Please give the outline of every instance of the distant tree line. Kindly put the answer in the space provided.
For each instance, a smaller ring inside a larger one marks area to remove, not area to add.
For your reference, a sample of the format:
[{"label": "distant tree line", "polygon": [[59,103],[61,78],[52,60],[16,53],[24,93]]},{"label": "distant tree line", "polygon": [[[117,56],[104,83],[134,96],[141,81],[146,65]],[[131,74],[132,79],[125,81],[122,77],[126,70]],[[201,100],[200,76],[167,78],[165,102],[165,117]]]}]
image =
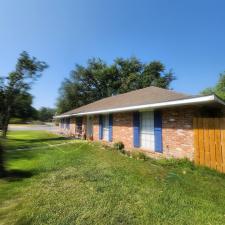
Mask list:
[{"label": "distant tree line", "polygon": [[[51,122],[56,112],[57,111],[53,108],[45,107],[41,107],[40,109],[36,109],[33,107],[32,106],[32,96],[29,97],[31,97],[31,101],[26,103],[27,104],[19,104],[21,105],[17,108],[16,108],[15,112],[12,113],[12,117],[11,118],[10,123],[23,123],[35,121],[47,122]],[[20,103],[22,103],[26,100],[24,99],[20,99]]]},{"label": "distant tree line", "polygon": [[87,65],[83,66],[77,64],[70,74],[70,77],[64,80],[59,90],[59,96],[57,100],[57,113],[61,113],[97,100],[107,97],[150,86],[151,85],[164,88],[169,88],[171,83],[176,78],[171,70],[167,71],[164,64],[159,61],[155,61],[144,63],[134,57],[126,59],[122,58],[118,58],[110,65],[106,63],[100,58],[95,58],[88,60]]},{"label": "distant tree line", "polygon": [[37,119],[43,122],[51,122],[53,118],[54,114],[55,116],[56,110],[53,108],[46,107],[42,107],[38,110],[37,111]]}]

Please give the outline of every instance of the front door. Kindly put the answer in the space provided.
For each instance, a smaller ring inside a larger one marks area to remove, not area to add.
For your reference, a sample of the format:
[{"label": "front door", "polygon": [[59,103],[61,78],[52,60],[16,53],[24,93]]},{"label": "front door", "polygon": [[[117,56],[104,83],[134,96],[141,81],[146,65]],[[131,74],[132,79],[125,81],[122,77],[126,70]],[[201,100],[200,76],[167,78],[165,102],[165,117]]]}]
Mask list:
[{"label": "front door", "polygon": [[93,117],[92,116],[88,116],[87,119],[87,137],[90,138],[93,136]]},{"label": "front door", "polygon": [[147,111],[149,112],[142,112],[140,115],[140,142],[141,148],[152,150],[154,150],[154,113],[151,111]]},{"label": "front door", "polygon": [[103,115],[103,138],[105,141],[109,141],[109,116],[107,115]]}]

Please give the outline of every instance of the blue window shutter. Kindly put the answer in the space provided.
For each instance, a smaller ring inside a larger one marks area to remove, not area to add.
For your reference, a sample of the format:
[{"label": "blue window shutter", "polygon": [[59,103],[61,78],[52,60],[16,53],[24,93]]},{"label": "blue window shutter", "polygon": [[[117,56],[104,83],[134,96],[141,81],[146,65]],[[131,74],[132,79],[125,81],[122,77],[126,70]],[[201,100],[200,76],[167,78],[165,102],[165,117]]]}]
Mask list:
[{"label": "blue window shutter", "polygon": [[162,137],[162,116],[160,111],[155,111],[154,114],[154,127],[155,143],[155,151],[158,152],[162,153],[163,152]]},{"label": "blue window shutter", "polygon": [[99,115],[99,139],[100,141],[103,137],[103,120],[102,115]]},{"label": "blue window shutter", "polygon": [[140,116],[139,112],[134,112],[133,115],[133,143],[134,147],[140,147]]},{"label": "blue window shutter", "polygon": [[113,128],[113,114],[109,114],[109,141],[112,142],[113,138],[113,132],[112,134]]}]

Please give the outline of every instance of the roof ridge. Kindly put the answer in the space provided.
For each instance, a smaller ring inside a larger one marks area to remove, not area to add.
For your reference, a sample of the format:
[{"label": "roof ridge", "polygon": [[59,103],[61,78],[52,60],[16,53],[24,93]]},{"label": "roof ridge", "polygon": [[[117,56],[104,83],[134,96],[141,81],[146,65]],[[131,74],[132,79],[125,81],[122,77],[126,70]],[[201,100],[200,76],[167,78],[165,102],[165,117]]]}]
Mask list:
[{"label": "roof ridge", "polygon": [[152,85],[150,86],[148,87],[151,87],[156,88],[162,90],[169,91],[175,94],[181,94],[187,96],[193,96],[186,93],[174,91],[173,89],[170,89],[159,87]]},{"label": "roof ridge", "polygon": [[132,93],[141,91],[145,89],[154,88],[159,89],[165,91],[169,91],[175,94],[179,94],[184,95],[185,98],[185,96],[188,97],[193,95],[188,95],[183,93],[177,92],[169,89],[158,87],[152,85],[147,87],[134,90],[123,93],[118,94],[102,98],[93,102],[86,104],[77,108],[77,109],[83,107],[83,106],[87,106],[94,103],[102,101],[106,99],[112,98],[114,97],[121,96]]},{"label": "roof ridge", "polygon": [[[189,95],[184,93],[175,91],[170,89],[163,88],[151,85],[152,86],[149,86],[147,87],[134,90],[122,93],[121,93],[114,95],[102,98],[102,99],[97,100],[93,102],[92,103],[103,100],[104,99],[105,99],[118,96],[125,95],[127,94],[141,91],[145,89],[154,88],[159,89],[164,91],[168,91],[173,93],[175,94],[179,94],[189,97],[187,96],[192,96],[194,95]],[[89,104],[91,104],[90,102]]]}]

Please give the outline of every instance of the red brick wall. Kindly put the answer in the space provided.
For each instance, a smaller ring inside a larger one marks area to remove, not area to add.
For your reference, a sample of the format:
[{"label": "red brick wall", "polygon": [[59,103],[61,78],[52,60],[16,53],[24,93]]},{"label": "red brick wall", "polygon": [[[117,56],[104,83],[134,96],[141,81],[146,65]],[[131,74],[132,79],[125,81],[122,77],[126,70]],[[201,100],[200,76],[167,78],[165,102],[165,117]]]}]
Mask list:
[{"label": "red brick wall", "polygon": [[133,146],[133,115],[130,111],[129,113],[117,113],[113,114],[113,142],[115,142],[122,141],[124,144],[126,149],[127,148],[132,148]]},{"label": "red brick wall", "polygon": [[[162,128],[163,150],[163,154],[167,157],[171,157],[182,158],[186,157],[192,160],[194,156],[194,150],[193,141],[194,143],[193,134],[193,117],[195,113],[194,109],[190,107],[178,107],[170,109],[162,109]],[[113,114],[113,142],[123,141],[125,148],[133,148],[133,119],[132,112],[127,112],[125,113],[117,113]],[[99,140],[99,116],[95,115],[93,118],[93,140]],[[71,121],[69,134],[65,129],[64,132],[68,134],[73,135],[75,130],[75,119],[72,119]],[[83,118],[83,129],[86,130],[86,115]]]},{"label": "red brick wall", "polygon": [[194,148],[193,125],[193,117],[195,113],[194,109],[190,107],[176,107],[178,108],[168,109],[164,109],[162,112],[162,126],[163,148],[163,154],[168,157],[183,158],[188,158],[192,160],[194,156]]},{"label": "red brick wall", "polygon": [[98,115],[94,115],[93,120],[93,140],[99,140],[99,116]]},{"label": "red brick wall", "polygon": [[70,118],[70,128],[68,129],[67,130],[65,125],[65,128],[61,128],[61,121],[59,124],[59,132],[63,133],[64,134],[69,136],[73,136],[75,133],[75,117],[71,117],[73,118]]},{"label": "red brick wall", "polygon": [[[61,128],[61,123],[59,123],[59,132],[63,133],[64,134],[69,136],[73,136],[75,135],[76,125],[76,119],[77,118],[73,117],[71,118],[70,119],[70,128],[68,129],[67,130],[66,126],[63,128]],[[82,133],[80,134],[81,136],[85,134],[86,130],[87,117],[85,116],[83,117],[82,118]]]},{"label": "red brick wall", "polygon": [[75,117],[74,117],[70,119],[70,135],[74,135],[75,133]]},{"label": "red brick wall", "polygon": [[[126,148],[132,148],[133,146],[133,122],[132,113],[117,113],[113,114],[113,131],[112,129],[113,137],[113,142],[115,142],[122,141],[124,144]],[[97,115],[95,115],[93,119],[93,139],[95,140],[99,140],[99,116]]]}]

